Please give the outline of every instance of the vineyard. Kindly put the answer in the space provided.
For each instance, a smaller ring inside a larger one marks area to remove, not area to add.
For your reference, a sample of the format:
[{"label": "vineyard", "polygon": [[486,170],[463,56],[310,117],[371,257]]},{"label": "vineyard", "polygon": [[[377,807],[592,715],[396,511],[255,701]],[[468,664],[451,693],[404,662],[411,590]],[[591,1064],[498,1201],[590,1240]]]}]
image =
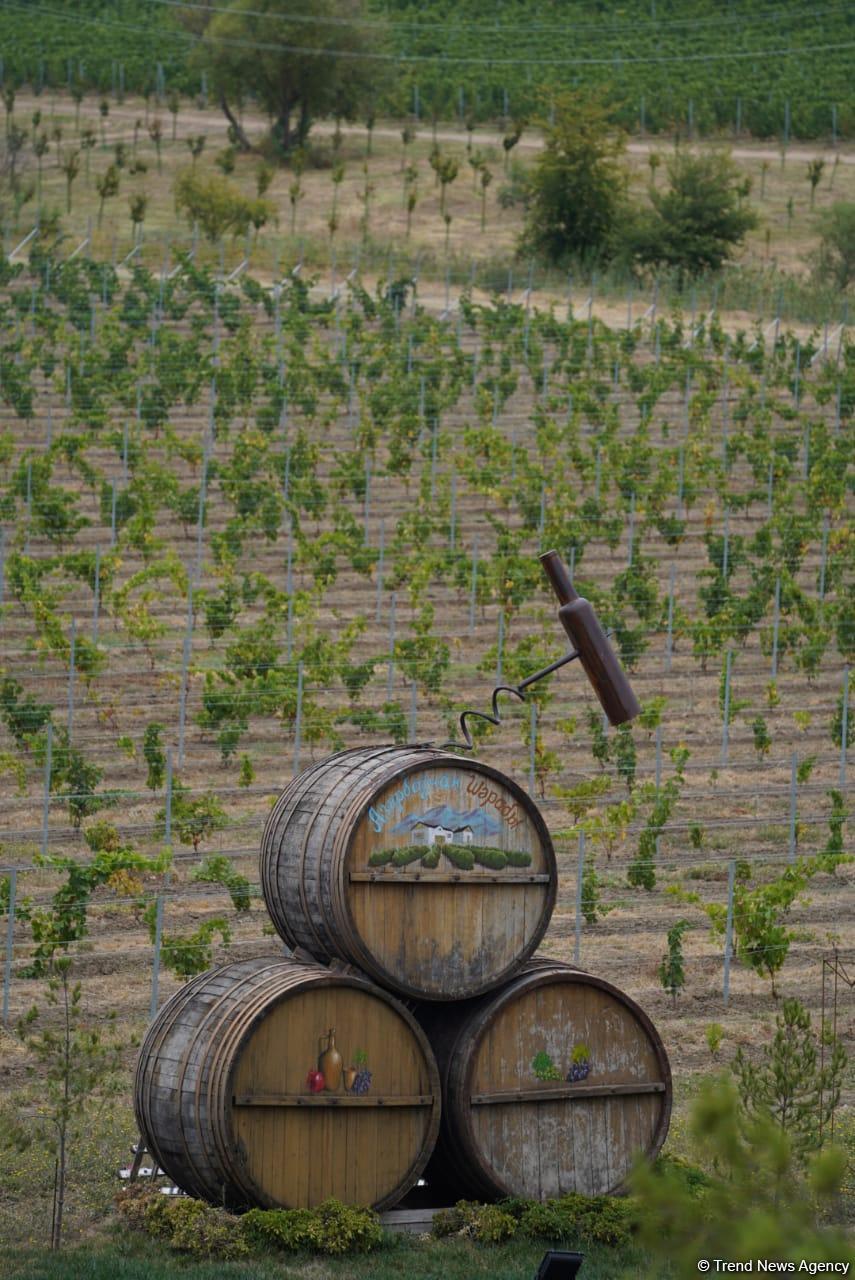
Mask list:
[{"label": "vineyard", "polygon": [[[225,279],[183,257],[166,271],[58,256],[36,246],[26,262],[4,265],[0,311],[0,612],[0,784],[3,788],[0,893],[5,951],[3,1018],[9,1026],[30,1007],[54,956],[72,955],[89,1003],[138,1036],[158,1003],[193,972],[278,947],[260,900],[257,858],[262,823],[281,788],[302,766],[346,745],[461,741],[456,719],[466,706],[488,710],[493,684],[513,684],[562,655],[562,639],[537,552],[556,546],[609,630],[644,708],[638,722],[612,731],[574,665],[532,687],[527,703],[500,700],[501,726],[470,720],[480,756],[529,788],[544,812],[559,850],[559,903],[542,952],[588,966],[630,992],[658,1021],[685,1097],[693,1078],[770,1024],[780,994],[796,994],[819,1016],[823,954],[852,947],[846,751],[855,741],[848,670],[855,648],[851,506],[855,363],[847,339],[725,332],[717,315],[646,314],[615,330],[585,313],[461,294],[443,312],[423,306],[409,277],[385,279],[370,293],[356,274],[333,290],[295,270],[269,286],[240,271]],[[15,1180],[0,1216],[12,1236],[23,1201],[49,1206],[49,1170],[37,1195]],[[3,1035],[7,1085],[24,1090],[24,1052]],[[666,966],[672,931],[682,920],[682,965]]]},{"label": "vineyard", "polygon": [[[791,138],[851,138],[855,116],[851,82],[852,21],[844,5],[813,11],[792,0],[771,9],[730,3],[722,14],[705,0],[677,5],[635,0],[630,4],[598,6],[596,12],[582,2],[538,7],[525,0],[489,7],[473,0],[464,7],[438,2],[430,6],[376,5],[349,26],[367,34],[377,72],[377,111],[394,116],[467,120],[522,119],[547,111],[550,92],[570,86],[604,90],[613,104],[616,121],[630,130]],[[4,0],[0,54],[4,79],[41,91],[48,87],[207,97],[208,84],[192,63],[193,37],[179,22],[175,0],[56,0],[39,6]],[[299,47],[313,18],[306,14],[281,20],[276,36],[281,45]],[[342,49],[335,32],[329,42],[333,54]],[[378,28],[387,34],[376,44]]]}]

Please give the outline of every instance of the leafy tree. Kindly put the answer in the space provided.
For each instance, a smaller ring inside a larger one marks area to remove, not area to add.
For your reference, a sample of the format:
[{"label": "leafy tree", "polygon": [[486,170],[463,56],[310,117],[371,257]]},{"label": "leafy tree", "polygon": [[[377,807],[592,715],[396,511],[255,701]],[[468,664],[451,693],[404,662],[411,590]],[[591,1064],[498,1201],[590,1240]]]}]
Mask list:
[{"label": "leafy tree", "polygon": [[480,186],[481,190],[480,223],[481,231],[484,232],[486,227],[486,211],[487,191],[489,186],[492,181],[492,174],[485,164],[480,165]]},{"label": "leafy tree", "polygon": [[95,129],[87,126],[80,133],[79,138],[81,147],[85,155],[85,179],[88,188],[90,177],[90,161],[91,153],[97,143],[97,137]]},{"label": "leafy tree", "polygon": [[96,178],[95,186],[99,197],[98,224],[100,227],[102,220],[104,207],[106,200],[115,197],[119,190],[119,172],[115,164],[111,164],[104,172]]},{"label": "leafy tree", "polygon": [[743,202],[739,186],[739,171],[729,156],[723,153],[695,154],[680,152],[668,163],[669,186],[665,191],[650,190],[650,209],[640,211],[630,218],[622,234],[623,248],[629,259],[644,267],[673,268],[681,278],[719,270],[756,222],[756,215]]},{"label": "leafy tree", "polygon": [[72,185],[79,173],[80,165],[80,150],[68,150],[60,161],[60,167],[65,177],[66,185],[66,203],[67,213],[71,213],[72,207]]},{"label": "leafy tree", "polygon": [[292,21],[278,0],[236,0],[227,11],[221,9],[192,19],[201,32],[194,63],[205,68],[220,105],[243,149],[249,150],[249,141],[234,111],[251,90],[271,120],[273,137],[284,154],[305,143],[314,117],[335,113],[336,118],[355,119],[376,97],[384,64],[369,56],[383,48],[383,29],[375,22],[367,29],[358,24],[364,12],[361,0],[309,0],[300,13],[301,21]]},{"label": "leafy tree", "polygon": [[688,1179],[685,1170],[674,1162],[638,1163],[629,1184],[639,1204],[639,1242],[653,1257],[653,1274],[697,1275],[699,1260],[726,1256],[731,1262],[752,1262],[757,1256],[794,1262],[796,1270],[802,1259],[833,1262],[853,1258],[851,1245],[842,1231],[824,1223],[842,1188],[846,1165],[844,1152],[831,1146],[814,1156],[803,1171],[785,1132],[766,1117],[745,1118],[734,1084],[725,1077],[705,1080],[691,1109],[688,1128],[696,1158],[715,1173]]},{"label": "leafy tree", "polygon": [[822,280],[830,282],[840,289],[847,289],[855,278],[855,201],[837,201],[819,217],[820,245],[813,259],[815,273]]},{"label": "leafy tree", "polygon": [[681,919],[667,931],[667,944],[668,950],[661,960],[658,972],[661,985],[665,991],[669,992],[675,1005],[677,996],[685,984],[685,976],[683,964],[682,936],[691,927],[689,921]]},{"label": "leafy tree", "polygon": [[134,233],[134,241],[136,242],[139,238],[139,229],[145,218],[148,200],[146,195],[142,193],[136,193],[129,198],[129,206],[130,216]]},{"label": "leafy tree", "polygon": [[213,161],[225,177],[234,173],[236,167],[237,151],[236,146],[230,145],[218,152]]},{"label": "leafy tree", "polygon": [[168,96],[167,103],[168,109],[172,117],[172,142],[176,142],[177,119],[180,108],[180,96],[177,90],[172,90]]},{"label": "leafy tree", "polygon": [[211,243],[218,242],[228,231],[237,236],[243,234],[260,218],[262,222],[273,215],[273,207],[268,201],[245,196],[238,187],[212,174],[204,176],[186,169],[176,177],[174,188],[175,206],[185,213],[190,224],[197,223]]},{"label": "leafy tree", "polygon": [[47,133],[41,133],[34,138],[33,143],[33,151],[37,160],[38,184],[37,198],[41,202],[42,180],[42,163],[45,155],[48,153],[50,145]]},{"label": "leafy tree", "polygon": [[504,153],[503,162],[503,171],[507,175],[510,158],[510,154],[513,149],[520,141],[525,125],[525,121],[515,121],[510,128],[503,134],[502,143]]},{"label": "leafy tree", "polygon": [[158,116],[149,122],[148,131],[156,150],[158,172],[162,172],[161,148],[162,150],[163,130],[162,123]]},{"label": "leafy tree", "polygon": [[530,179],[529,204],[520,248],[556,263],[575,256],[587,262],[601,261],[611,255],[615,230],[622,212],[627,176],[621,161],[624,150],[624,138],[615,132],[603,105],[578,93],[565,92],[555,99],[555,124],[547,126],[544,146],[535,163]]},{"label": "leafy tree", "polygon": [[81,984],[70,980],[71,961],[66,956],[53,961],[46,996],[46,1012],[33,1005],[17,1026],[18,1034],[37,1064],[34,1070],[38,1083],[38,1106],[3,1124],[0,1139],[22,1151],[34,1143],[44,1147],[56,1162],[50,1246],[54,1250],[61,1248],[69,1164],[74,1142],[91,1119],[94,1102],[118,1091],[122,1045],[105,1040],[100,1029],[85,1024]]},{"label": "leafy tree", "polygon": [[186,143],[191,155],[191,166],[195,170],[196,161],[201,155],[205,147],[206,141],[206,135],[191,135],[186,139]]},{"label": "leafy tree", "polygon": [[807,177],[810,187],[810,207],[812,211],[815,203],[815,193],[821,179],[825,166],[825,160],[821,157],[816,157],[807,162]]},{"label": "leafy tree", "polygon": [[787,1133],[794,1154],[801,1160],[821,1146],[823,1130],[827,1128],[839,1100],[846,1057],[842,1044],[824,1029],[819,1032],[826,1048],[824,1064],[820,1066],[820,1042],[812,1027],[810,1014],[797,999],[784,999],[781,1011],[776,1017],[776,1030],[771,1042],[763,1046],[761,1060],[754,1063],[740,1047],[731,1065],[736,1079],[743,1107],[749,1115],[768,1117]]}]

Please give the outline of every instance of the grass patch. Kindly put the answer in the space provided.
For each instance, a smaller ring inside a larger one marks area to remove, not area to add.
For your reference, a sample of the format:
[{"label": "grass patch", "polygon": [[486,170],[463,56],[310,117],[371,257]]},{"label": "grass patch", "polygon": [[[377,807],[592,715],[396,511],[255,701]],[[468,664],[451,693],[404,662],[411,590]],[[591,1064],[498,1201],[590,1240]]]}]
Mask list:
[{"label": "grass patch", "polygon": [[[297,1255],[294,1259],[260,1258],[237,1262],[184,1260],[149,1238],[126,1233],[121,1239],[104,1236],[56,1255],[40,1248],[0,1251],[0,1276],[5,1280],[167,1280],[178,1275],[188,1280],[269,1280],[413,1280],[531,1280],[548,1245],[542,1242],[514,1241],[501,1245],[485,1246],[459,1239],[437,1240],[387,1234],[380,1250],[369,1256],[334,1259]],[[592,1246],[583,1250],[585,1280],[628,1280],[642,1275],[650,1259],[633,1245],[620,1249]]]}]

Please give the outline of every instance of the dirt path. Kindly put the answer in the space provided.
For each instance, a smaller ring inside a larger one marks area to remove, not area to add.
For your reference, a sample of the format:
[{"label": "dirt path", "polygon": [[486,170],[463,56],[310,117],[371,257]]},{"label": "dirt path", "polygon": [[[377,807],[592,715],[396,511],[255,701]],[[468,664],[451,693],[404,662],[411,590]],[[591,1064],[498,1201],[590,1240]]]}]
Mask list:
[{"label": "dirt path", "polygon": [[[204,127],[226,133],[229,121],[213,107],[206,110],[182,106],[177,119],[177,135],[183,137]],[[855,165],[855,151],[810,144],[794,144],[787,148],[787,157],[807,161],[820,157],[831,163],[838,155],[842,164]],[[727,147],[734,158],[744,160],[780,160],[780,147],[760,141]],[[437,141],[466,145],[470,138],[467,131],[443,125],[438,127],[435,134],[429,123],[423,123],[416,127],[416,139],[424,140],[435,136]],[[672,145],[670,136],[663,135],[649,139],[629,141],[626,151],[631,155],[644,156]],[[145,116],[145,103],[141,99],[136,106],[110,104],[109,120],[133,121]],[[475,129],[470,136],[472,144],[478,146],[500,145],[502,132],[497,130]],[[530,128],[516,145],[525,150],[541,150],[544,144],[543,133]],[[400,140],[402,122],[378,124],[374,129],[374,137]],[[242,125],[249,130],[264,129],[269,122],[263,113],[247,111],[242,115]],[[94,121],[101,120],[94,98],[82,104],[81,116]],[[335,124],[324,119],[313,124],[313,133],[325,137],[334,134]],[[340,128],[344,136],[365,135],[365,124],[342,122]],[[171,120],[165,107],[155,109],[149,105],[149,117],[160,115],[166,126],[165,133],[171,137]],[[692,145],[693,150],[729,144],[727,139],[709,138]],[[40,105],[40,99],[19,95],[18,102],[32,111]],[[107,125],[107,136],[112,138],[117,133]]]}]

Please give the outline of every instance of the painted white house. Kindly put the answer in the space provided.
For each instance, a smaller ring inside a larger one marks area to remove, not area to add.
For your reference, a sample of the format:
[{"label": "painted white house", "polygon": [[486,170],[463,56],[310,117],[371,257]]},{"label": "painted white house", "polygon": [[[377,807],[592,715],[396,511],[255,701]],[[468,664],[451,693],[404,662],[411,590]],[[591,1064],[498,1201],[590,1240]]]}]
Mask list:
[{"label": "painted white house", "polygon": [[467,827],[457,830],[452,830],[443,826],[423,823],[418,823],[413,829],[414,842],[431,846],[435,844],[453,844],[472,845],[474,838],[471,827]]},{"label": "painted white house", "polygon": [[419,823],[413,830],[416,843],[421,843],[431,846],[436,843],[443,844],[454,842],[454,832],[444,827]]}]

